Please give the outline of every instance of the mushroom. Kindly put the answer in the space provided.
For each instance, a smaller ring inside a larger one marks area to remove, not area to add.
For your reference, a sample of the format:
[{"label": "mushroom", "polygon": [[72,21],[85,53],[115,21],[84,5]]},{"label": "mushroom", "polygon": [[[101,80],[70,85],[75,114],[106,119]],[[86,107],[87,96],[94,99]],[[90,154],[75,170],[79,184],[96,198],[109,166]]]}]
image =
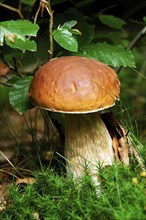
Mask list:
[{"label": "mushroom", "polygon": [[92,178],[96,185],[99,185],[98,176],[98,164],[104,166],[113,164],[114,160],[114,154],[112,146],[112,140],[106,127],[100,116],[99,112],[114,105],[115,101],[119,99],[120,87],[120,83],[117,75],[114,70],[105,64],[94,59],[76,56],[63,56],[65,57],[56,58],[49,61],[37,70],[32,81],[29,94],[34,104],[39,107],[55,112],[65,113],[65,147],[66,169],[68,175],[72,174],[74,178],[78,179],[82,176],[83,172],[88,168]]}]

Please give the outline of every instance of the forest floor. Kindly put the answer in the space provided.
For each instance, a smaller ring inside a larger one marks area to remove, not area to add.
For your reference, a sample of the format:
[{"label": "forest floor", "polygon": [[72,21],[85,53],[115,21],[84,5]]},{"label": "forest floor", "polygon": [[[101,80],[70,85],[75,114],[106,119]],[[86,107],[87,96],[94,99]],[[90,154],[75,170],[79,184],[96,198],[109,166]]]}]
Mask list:
[{"label": "forest floor", "polygon": [[[98,190],[95,187],[88,172],[84,174],[80,181],[76,182],[70,177],[66,177],[65,170],[65,164],[60,150],[56,153],[58,149],[48,146],[47,141],[42,143],[45,139],[44,130],[44,126],[42,117],[37,115],[37,125],[35,121],[36,115],[35,110],[26,113],[25,117],[19,115],[10,108],[9,111],[5,111],[1,116],[0,173],[0,219],[4,219],[13,220],[18,219],[37,219],[55,219],[99,219],[140,220],[145,219],[146,209],[145,197],[146,193],[145,189],[146,183],[146,173],[143,167],[146,162],[144,155],[146,154],[146,145],[141,143],[133,135],[133,139],[136,144],[138,152],[142,162],[142,167],[140,161],[136,160],[134,156],[130,156],[130,165],[126,166],[121,163],[117,165],[116,162],[111,166],[105,168],[99,167],[99,172],[100,186]],[[52,137],[57,136],[54,132]],[[35,131],[35,137],[33,134]]]}]

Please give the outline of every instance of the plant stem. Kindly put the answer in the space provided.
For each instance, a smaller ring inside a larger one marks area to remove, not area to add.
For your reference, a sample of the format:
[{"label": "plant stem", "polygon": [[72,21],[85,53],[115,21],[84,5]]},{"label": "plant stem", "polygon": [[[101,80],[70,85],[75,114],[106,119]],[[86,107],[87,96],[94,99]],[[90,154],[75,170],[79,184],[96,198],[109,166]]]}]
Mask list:
[{"label": "plant stem", "polygon": [[37,11],[35,15],[34,22],[35,23],[36,23],[38,15],[42,7],[45,7],[50,17],[49,28],[49,33],[50,47],[48,51],[50,55],[51,58],[53,58],[53,12],[51,8],[51,5],[50,0],[48,1],[44,0],[40,0],[40,4]]},{"label": "plant stem", "polygon": [[50,43],[50,47],[49,52],[52,59],[53,55],[53,12],[51,8],[51,5],[50,0],[47,2],[49,3],[45,5],[45,7],[50,17],[49,31]]},{"label": "plant stem", "polygon": [[34,19],[34,23],[36,24],[39,12],[40,12],[41,7],[41,3],[40,3],[36,13]]}]

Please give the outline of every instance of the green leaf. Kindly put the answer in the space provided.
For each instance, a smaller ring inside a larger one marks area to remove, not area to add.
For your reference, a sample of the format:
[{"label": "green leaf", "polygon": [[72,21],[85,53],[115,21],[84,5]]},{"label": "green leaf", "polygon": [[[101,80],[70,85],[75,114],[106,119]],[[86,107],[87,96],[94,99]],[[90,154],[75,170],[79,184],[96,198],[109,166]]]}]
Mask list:
[{"label": "green leaf", "polygon": [[101,43],[91,44],[87,46],[82,49],[82,53],[78,54],[80,55],[88,57],[93,58],[111,66],[116,67],[122,66],[125,67],[135,67],[135,64],[134,57],[131,51],[126,50],[123,46],[119,45],[115,46],[116,45],[111,45],[104,42],[105,43]]},{"label": "green leaf", "polygon": [[51,3],[52,6],[63,3],[69,1],[67,0],[52,0]]},{"label": "green leaf", "polygon": [[23,0],[21,1],[24,5],[25,4],[30,6],[33,5],[36,0]]},{"label": "green leaf", "polygon": [[127,47],[129,43],[128,39],[127,38],[127,34],[124,30],[124,32],[119,31],[109,32],[109,30],[107,35],[107,32],[98,32],[100,33],[96,32],[94,35],[94,42],[107,42],[111,43],[110,42],[115,45],[118,45],[119,44],[125,47]]},{"label": "green leaf", "polygon": [[88,4],[92,3],[93,2],[97,0],[85,0],[83,1],[77,2],[76,5],[77,8],[85,6]]},{"label": "green leaf", "polygon": [[104,24],[110,27],[117,29],[122,29],[122,26],[127,24],[126,23],[124,20],[114,16],[110,15],[99,15],[99,20]]},{"label": "green leaf", "polygon": [[14,84],[9,93],[9,99],[10,103],[16,111],[20,114],[22,114],[27,110],[33,107],[33,106],[30,99],[29,98],[28,94],[29,92],[29,87],[33,77],[31,76],[27,76],[29,77],[18,79],[15,83],[15,79],[14,82]]},{"label": "green leaf", "polygon": [[8,85],[11,85],[9,86],[13,87],[15,83],[19,80],[20,80],[20,77],[16,76],[13,76],[12,78],[7,81]]},{"label": "green leaf", "polygon": [[82,36],[79,36],[77,40],[78,42],[78,47],[80,47],[84,46],[88,44],[93,40],[94,34],[94,25],[89,24],[84,15],[79,11],[75,8],[74,7],[70,7],[62,14],[57,14],[54,18],[54,25],[59,26],[58,21],[63,24],[64,22],[65,24],[67,20],[71,21],[74,20],[78,21],[76,28],[80,31],[81,35]]},{"label": "green leaf", "polygon": [[146,16],[143,17],[144,22],[146,22]]},{"label": "green leaf", "polygon": [[75,38],[74,36],[73,38],[71,31],[70,33],[67,29],[61,28],[53,31],[53,35],[55,40],[59,45],[65,49],[66,49],[73,52],[77,52],[78,50],[78,44],[76,39]]},{"label": "green leaf", "polygon": [[80,34],[79,30],[75,29],[72,29],[72,27],[78,22],[74,21],[67,21],[69,22],[65,22],[62,26],[60,26],[55,30],[53,32],[53,36],[55,40],[59,45],[65,49],[66,49],[73,52],[77,52],[78,50],[78,43],[76,39],[73,35],[74,34]]},{"label": "green leaf", "polygon": [[77,24],[77,21],[75,20],[71,20],[73,21],[68,21],[63,24],[62,27],[65,28],[69,28],[70,29]]},{"label": "green leaf", "polygon": [[71,28],[77,24],[77,21],[73,20],[71,21],[65,22],[61,27],[66,29],[73,34],[81,35],[81,32],[77,29],[73,29]]},{"label": "green leaf", "polygon": [[31,40],[31,41],[27,39],[24,41],[18,38],[14,37],[14,41],[15,43],[10,42],[8,38],[5,39],[6,44],[11,47],[14,48],[16,48],[22,50],[36,51],[37,49],[36,43],[35,42]]},{"label": "green leaf", "polygon": [[[6,40],[7,38],[6,43],[10,42],[9,43],[9,46],[12,46],[13,43],[13,48],[19,48],[17,46],[18,43],[17,40],[20,39],[28,44],[28,41],[31,41],[27,38],[25,37],[30,36],[36,36],[37,32],[39,28],[40,27],[36,24],[34,24],[27,20],[15,20],[17,21],[10,20],[12,21],[8,21],[0,22],[0,46],[3,46],[5,38]],[[24,45],[22,45],[22,49],[20,43],[19,41],[20,50],[21,48],[23,51]],[[31,49],[32,51],[32,47],[35,47],[31,45],[30,51]],[[34,46],[34,43],[33,44]],[[16,44],[16,47],[15,46]],[[29,48],[28,49],[29,51]]]}]

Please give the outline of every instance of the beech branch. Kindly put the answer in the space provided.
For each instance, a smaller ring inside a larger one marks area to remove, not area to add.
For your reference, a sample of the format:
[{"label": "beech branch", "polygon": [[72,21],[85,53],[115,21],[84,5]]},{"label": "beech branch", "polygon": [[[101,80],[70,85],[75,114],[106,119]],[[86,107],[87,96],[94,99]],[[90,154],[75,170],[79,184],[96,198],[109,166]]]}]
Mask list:
[{"label": "beech branch", "polygon": [[41,16],[43,16],[44,8],[46,9],[50,17],[49,28],[49,35],[50,47],[48,51],[52,59],[53,55],[53,12],[51,6],[50,0],[46,1],[47,0],[40,0],[40,4],[37,11],[35,15],[34,22],[35,23],[36,23],[38,16],[38,15],[41,9]]},{"label": "beech branch", "polygon": [[19,5],[18,9],[6,4],[2,3],[0,3],[0,6],[12,11],[17,13],[20,17],[21,18],[23,19],[24,17],[21,11],[21,6],[20,2]]}]

